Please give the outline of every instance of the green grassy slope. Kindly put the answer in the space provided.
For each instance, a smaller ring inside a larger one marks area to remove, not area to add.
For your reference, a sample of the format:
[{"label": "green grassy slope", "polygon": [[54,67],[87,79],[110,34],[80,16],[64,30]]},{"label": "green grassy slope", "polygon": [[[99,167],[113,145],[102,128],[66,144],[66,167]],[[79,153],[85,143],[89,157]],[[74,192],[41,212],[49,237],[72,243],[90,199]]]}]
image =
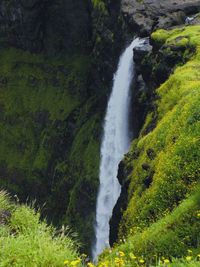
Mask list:
[{"label": "green grassy slope", "polygon": [[[155,114],[149,114],[145,125],[138,139],[133,142],[130,151],[124,160],[127,169],[132,170],[128,178],[130,182],[128,197],[128,206],[123,215],[119,231],[119,242],[110,253],[105,252],[99,265],[105,260],[108,266],[145,266],[154,265],[163,257],[171,262],[172,258],[191,257],[184,260],[186,261],[197,260],[200,249],[200,213],[200,190],[199,186],[200,170],[200,82],[199,78],[200,54],[200,26],[191,26],[170,31],[160,30],[152,34],[152,38],[155,43],[174,49],[182,49],[187,50],[192,48],[196,51],[187,63],[178,67],[165,83],[157,89],[156,112],[155,110],[157,120],[155,128],[148,133],[145,129],[151,124]],[[175,263],[171,265],[166,263],[165,266],[199,266],[200,262],[196,262],[187,264]],[[125,252],[124,256],[120,257],[119,251]],[[121,261],[114,261],[117,256]]]}]

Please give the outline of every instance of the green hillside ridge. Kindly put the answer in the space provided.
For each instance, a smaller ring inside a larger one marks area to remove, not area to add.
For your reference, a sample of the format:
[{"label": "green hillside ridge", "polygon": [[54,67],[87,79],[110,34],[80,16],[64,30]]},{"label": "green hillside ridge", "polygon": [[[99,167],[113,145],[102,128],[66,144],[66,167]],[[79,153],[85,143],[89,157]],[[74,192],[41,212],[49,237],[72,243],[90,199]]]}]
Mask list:
[{"label": "green hillside ridge", "polygon": [[[175,258],[183,258],[184,263],[165,264],[162,266],[199,266],[198,260],[200,252],[200,238],[199,234],[200,228],[200,189],[199,185],[200,171],[200,91],[199,67],[200,63],[200,26],[190,26],[169,31],[159,30],[152,34],[154,45],[171,47],[175,50],[180,49],[185,50],[187,55],[187,49],[195,49],[194,55],[182,66],[178,66],[168,80],[156,90],[157,100],[155,100],[156,110],[147,116],[146,122],[138,139],[134,140],[130,150],[124,159],[125,169],[132,170],[128,178],[130,183],[128,194],[128,205],[123,214],[119,229],[119,239],[114,248],[103,253],[98,266],[104,266],[105,261],[107,266],[146,266],[155,265],[163,258],[170,262]],[[146,130],[153,121],[156,116],[156,126],[148,134]],[[119,250],[125,255],[120,257]]]}]

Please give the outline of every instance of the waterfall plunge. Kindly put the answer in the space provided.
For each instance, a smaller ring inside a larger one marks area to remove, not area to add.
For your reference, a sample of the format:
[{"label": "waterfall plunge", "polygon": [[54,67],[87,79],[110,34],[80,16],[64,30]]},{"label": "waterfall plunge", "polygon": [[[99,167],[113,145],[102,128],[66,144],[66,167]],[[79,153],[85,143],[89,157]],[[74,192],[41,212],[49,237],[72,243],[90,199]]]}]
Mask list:
[{"label": "waterfall plunge", "polygon": [[124,155],[128,150],[130,142],[129,129],[130,92],[130,88],[134,73],[133,48],[142,44],[141,40],[137,38],[126,48],[120,58],[117,71],[114,77],[114,82],[107,108],[104,125],[104,134],[101,146],[101,158],[99,179],[100,183],[99,191],[97,199],[96,214],[96,221],[95,232],[96,242],[92,252],[94,261],[96,261],[98,256],[103,250],[104,248],[109,247],[109,221],[112,215],[113,210],[121,191],[120,185],[117,179],[118,165]]}]

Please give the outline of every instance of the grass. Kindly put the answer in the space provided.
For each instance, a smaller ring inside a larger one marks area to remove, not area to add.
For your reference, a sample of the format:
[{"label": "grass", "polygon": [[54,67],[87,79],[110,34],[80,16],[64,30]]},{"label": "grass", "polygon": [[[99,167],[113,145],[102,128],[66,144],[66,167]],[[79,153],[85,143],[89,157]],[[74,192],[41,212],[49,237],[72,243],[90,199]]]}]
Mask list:
[{"label": "grass", "polygon": [[[74,265],[71,263],[78,259],[77,246],[73,240],[64,231],[60,235],[52,226],[48,226],[44,221],[40,221],[40,213],[36,211],[32,208],[26,205],[13,204],[10,200],[8,195],[4,192],[0,190],[0,210],[9,211],[11,212],[11,216],[7,224],[0,226],[0,266],[3,267],[9,266],[17,267],[21,266],[26,267],[33,267],[40,266],[42,267],[67,266],[63,264],[67,259],[70,267]],[[83,264],[79,263],[73,266],[81,266]]]},{"label": "grass", "polygon": [[[80,94],[86,83],[89,61],[86,56],[73,56],[61,59],[57,58],[46,58],[41,55],[37,55],[11,48],[9,49],[0,49],[0,75],[1,79],[0,90],[0,101],[1,113],[0,130],[1,142],[0,161],[5,161],[10,169],[17,167],[24,169],[31,169],[33,164],[36,169],[46,169],[49,158],[49,152],[44,147],[50,131],[52,132],[56,120],[65,121],[69,115],[80,103]],[[49,131],[43,129],[49,127]]]},{"label": "grass", "polygon": [[[12,48],[7,49],[0,49],[0,55],[1,61],[0,76],[4,78],[6,84],[1,84],[1,103],[3,106],[7,116],[15,114],[19,116],[26,113],[28,109],[30,113],[40,110],[41,111],[45,110],[49,111],[49,115],[51,120],[60,119],[64,119],[77,104],[77,92],[72,92],[72,88],[70,88],[70,84],[74,86],[78,90],[78,83],[81,82],[77,77],[85,74],[83,70],[87,70],[88,59],[81,56],[72,56],[64,59],[54,58],[46,58],[41,55],[37,55]],[[68,71],[70,75],[64,73]]]},{"label": "grass", "polygon": [[[111,251],[105,251],[102,256],[104,261],[108,261],[110,266],[116,266],[114,263],[115,259],[119,254],[121,250],[124,254],[123,258],[124,266],[139,266],[141,258],[145,260],[145,266],[154,265],[163,259],[167,259],[171,262],[174,257],[182,257],[185,255],[183,259],[186,263],[186,257],[191,255],[191,260],[199,258],[200,249],[198,246],[200,240],[199,239],[200,219],[198,210],[200,205],[200,195],[198,190],[194,195],[183,201],[173,212],[163,216],[163,218],[152,224],[147,228],[143,230],[138,227],[129,228],[129,235],[121,241],[121,244],[117,244]],[[101,260],[99,264],[101,264]]]},{"label": "grass", "polygon": [[[170,211],[179,204],[196,184],[199,180],[199,157],[200,159],[199,138],[200,127],[199,120],[200,112],[199,108],[200,104],[200,100],[198,74],[198,60],[199,56],[198,41],[196,37],[199,33],[200,26],[189,27],[184,30],[179,29],[166,34],[161,31],[161,39],[163,43],[163,36],[170,38],[166,40],[166,44],[175,44],[178,37],[182,36],[187,36],[191,46],[196,46],[196,53],[194,57],[181,67],[178,67],[170,77],[157,91],[159,98],[157,102],[157,108],[158,120],[156,128],[148,134],[140,137],[137,143],[132,146],[132,150],[129,157],[135,150],[139,151],[139,157],[130,163],[134,168],[130,178],[131,184],[129,188],[129,198],[130,200],[128,208],[124,215],[127,225],[139,224],[145,226],[157,219],[162,217],[163,213]],[[149,157],[148,152],[152,150],[154,154],[154,158]],[[157,35],[160,36],[160,31],[157,33],[153,34],[153,38],[158,39]],[[147,170],[142,169],[143,164],[148,166]]]}]

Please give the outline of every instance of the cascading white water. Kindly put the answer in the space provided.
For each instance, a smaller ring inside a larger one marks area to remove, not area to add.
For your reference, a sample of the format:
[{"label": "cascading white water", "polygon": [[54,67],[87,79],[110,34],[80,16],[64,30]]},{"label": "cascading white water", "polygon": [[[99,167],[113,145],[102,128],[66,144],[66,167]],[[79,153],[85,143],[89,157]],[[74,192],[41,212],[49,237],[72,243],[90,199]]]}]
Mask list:
[{"label": "cascading white water", "polygon": [[109,221],[112,215],[113,208],[116,203],[121,191],[120,185],[117,179],[118,164],[122,160],[123,156],[128,150],[130,142],[129,130],[129,126],[130,94],[130,87],[134,73],[133,48],[140,45],[141,40],[137,38],[126,48],[120,58],[117,71],[114,77],[114,81],[112,90],[108,104],[105,118],[104,129],[104,134],[101,146],[101,151],[100,174],[99,173],[100,185],[97,199],[96,214],[96,223],[95,230],[96,242],[92,252],[93,254],[93,260],[96,261],[98,256],[103,250],[104,248],[109,247]]}]

